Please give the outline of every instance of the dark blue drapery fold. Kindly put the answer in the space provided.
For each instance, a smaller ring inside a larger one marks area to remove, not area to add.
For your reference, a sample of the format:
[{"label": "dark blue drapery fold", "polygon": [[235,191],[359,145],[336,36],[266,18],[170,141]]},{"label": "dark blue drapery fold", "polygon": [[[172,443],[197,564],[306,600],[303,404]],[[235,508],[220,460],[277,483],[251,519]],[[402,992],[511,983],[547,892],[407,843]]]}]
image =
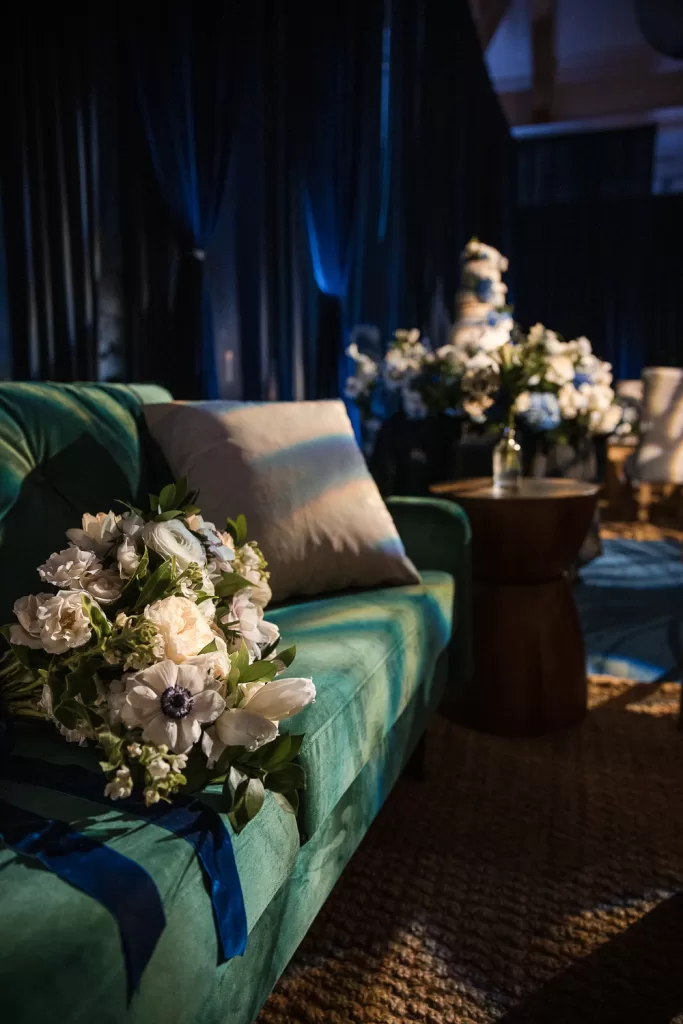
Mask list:
[{"label": "dark blue drapery fold", "polygon": [[230,5],[207,2],[191,4],[174,2],[164,4],[148,3],[139,8],[130,25],[130,54],[141,119],[156,179],[179,236],[181,255],[175,289],[173,358],[179,396],[218,398],[213,325],[204,267],[226,185],[234,125],[233,116],[235,85],[239,81],[245,42],[240,36],[241,27]]}]

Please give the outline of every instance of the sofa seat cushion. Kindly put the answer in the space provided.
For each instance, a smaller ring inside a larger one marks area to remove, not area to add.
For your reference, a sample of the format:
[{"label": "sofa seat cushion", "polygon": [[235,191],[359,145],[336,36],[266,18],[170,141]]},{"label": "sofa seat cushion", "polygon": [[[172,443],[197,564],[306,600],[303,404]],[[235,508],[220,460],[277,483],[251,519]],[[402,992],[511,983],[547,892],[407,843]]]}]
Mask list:
[{"label": "sofa seat cushion", "polygon": [[[0,844],[0,943],[5,953],[0,964],[0,990],[3,994],[3,1009],[8,1021],[64,1020],[110,1024],[126,1019],[126,974],[118,929],[112,915],[96,901],[27,858],[18,856]],[[144,973],[142,988],[135,1002],[143,1020],[158,1020],[156,1001],[150,997],[172,987],[173,1011],[165,1017],[178,1022],[192,1020],[203,993],[213,987],[219,951],[211,903],[197,858],[189,844],[154,825],[130,817],[111,802],[95,803],[40,787],[0,781],[0,798],[46,817],[71,821],[76,829],[107,844],[144,867],[154,880],[164,905],[166,925]],[[300,847],[296,818],[281,809],[269,793],[260,813],[239,836],[231,836],[244,898],[248,928],[252,930],[292,871]],[[56,750],[50,741],[21,747],[21,753],[54,757]],[[61,744],[58,749],[66,748],[65,761],[86,753]],[[44,983],[35,985],[36,971]]]},{"label": "sofa seat cushion", "polygon": [[297,644],[297,658],[289,673],[314,678],[317,690],[316,702],[299,716],[283,724],[283,731],[306,732],[300,756],[308,775],[304,806],[304,834],[311,837],[330,813],[422,685],[424,703],[429,703],[435,661],[450,638],[454,591],[453,578],[445,572],[431,571],[424,573],[422,584],[378,589],[291,605],[268,612],[268,618],[279,625],[284,645]]}]

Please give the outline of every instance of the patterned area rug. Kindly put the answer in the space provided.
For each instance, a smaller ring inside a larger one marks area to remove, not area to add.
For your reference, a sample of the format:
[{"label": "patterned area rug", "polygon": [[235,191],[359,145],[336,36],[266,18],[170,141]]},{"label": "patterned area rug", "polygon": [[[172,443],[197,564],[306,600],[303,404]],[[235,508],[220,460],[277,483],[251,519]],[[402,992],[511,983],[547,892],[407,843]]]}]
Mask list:
[{"label": "patterned area rug", "polygon": [[430,733],[428,782],[400,781],[257,1020],[259,1024],[474,1024],[532,1022],[672,1024],[683,1011],[683,735],[674,727],[680,687],[601,678],[591,680],[591,711],[581,728],[539,739],[515,740],[479,735],[439,718]]}]

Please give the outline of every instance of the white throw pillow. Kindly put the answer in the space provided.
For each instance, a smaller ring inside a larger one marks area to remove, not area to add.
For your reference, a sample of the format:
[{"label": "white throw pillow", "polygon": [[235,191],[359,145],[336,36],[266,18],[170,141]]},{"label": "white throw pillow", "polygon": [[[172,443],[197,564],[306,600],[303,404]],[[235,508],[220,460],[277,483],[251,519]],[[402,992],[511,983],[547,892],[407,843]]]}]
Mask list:
[{"label": "white throw pillow", "polygon": [[157,404],[144,407],[147,423],[176,478],[186,476],[193,488],[199,488],[203,516],[221,528],[227,516],[247,515],[249,537],[257,538],[269,564],[274,601],[294,595],[315,595],[344,589],[419,582],[419,574],[407,557],[390,514],[366,466],[342,401],[247,403],[211,402]]}]

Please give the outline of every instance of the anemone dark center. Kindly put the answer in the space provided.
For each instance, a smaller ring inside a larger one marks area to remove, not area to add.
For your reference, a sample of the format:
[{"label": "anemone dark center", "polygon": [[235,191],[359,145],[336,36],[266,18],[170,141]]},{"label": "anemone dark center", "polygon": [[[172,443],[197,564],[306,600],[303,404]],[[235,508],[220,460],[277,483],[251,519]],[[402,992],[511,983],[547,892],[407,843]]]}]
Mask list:
[{"label": "anemone dark center", "polygon": [[179,686],[171,686],[166,689],[160,697],[160,701],[162,712],[168,717],[174,719],[178,719],[186,717],[192,709],[194,704],[194,699],[190,693],[185,687]]}]

